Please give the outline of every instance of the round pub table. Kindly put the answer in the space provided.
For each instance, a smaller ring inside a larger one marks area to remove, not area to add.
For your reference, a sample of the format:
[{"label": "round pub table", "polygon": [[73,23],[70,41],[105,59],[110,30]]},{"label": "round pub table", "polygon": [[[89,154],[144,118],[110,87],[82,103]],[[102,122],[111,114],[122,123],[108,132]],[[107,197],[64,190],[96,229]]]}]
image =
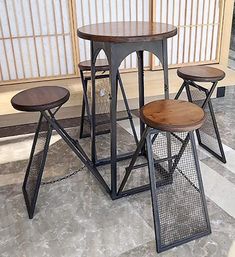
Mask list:
[{"label": "round pub table", "polygon": [[[92,98],[91,115],[92,113],[91,130],[91,150],[92,162],[97,166],[111,163],[111,183],[110,194],[112,199],[116,199],[128,195],[144,191],[149,189],[151,185],[145,185],[119,192],[117,185],[117,162],[131,157],[134,153],[128,153],[117,155],[117,125],[116,112],[117,108],[116,85],[116,78],[120,64],[127,56],[134,52],[137,52],[138,62],[138,73],[139,95],[139,107],[141,108],[144,104],[144,77],[143,52],[146,51],[153,53],[160,61],[162,65],[164,74],[164,86],[165,98],[169,99],[168,73],[167,39],[176,35],[178,30],[175,26],[168,24],[152,22],[117,22],[101,23],[84,26],[79,28],[77,32],[78,37],[85,39],[90,41],[91,57]],[[111,147],[111,154],[110,158],[99,160],[97,160],[96,152],[95,127],[96,122],[95,117],[95,65],[98,54],[102,50],[105,52],[109,65],[111,92],[110,117]],[[145,124],[140,120],[140,134],[142,135]],[[170,151],[170,147],[168,147],[169,155],[171,155]],[[170,145],[170,138],[168,138],[169,143]]]}]

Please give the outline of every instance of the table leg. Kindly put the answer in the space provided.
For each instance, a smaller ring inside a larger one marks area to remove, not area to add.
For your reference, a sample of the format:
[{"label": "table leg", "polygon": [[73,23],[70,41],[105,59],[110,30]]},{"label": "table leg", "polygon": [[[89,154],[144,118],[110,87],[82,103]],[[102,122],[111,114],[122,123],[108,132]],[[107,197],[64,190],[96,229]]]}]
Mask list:
[{"label": "table leg", "polygon": [[162,42],[162,48],[163,54],[162,52],[163,59],[162,57],[163,61],[162,66],[163,66],[164,78],[164,87],[165,99],[169,99],[169,89],[168,72],[168,62],[167,45],[167,39],[164,39]]},{"label": "table leg", "polygon": [[[167,39],[164,39],[162,42],[162,52],[163,50],[162,57],[162,63],[164,75],[164,87],[165,99],[169,99],[169,88],[168,71],[168,62],[167,45]],[[170,133],[166,133],[167,141],[167,156],[169,160],[168,161],[168,168],[169,172],[171,172],[172,166],[172,162],[171,158],[172,154],[171,147],[171,135]]]},{"label": "table leg", "polygon": [[[137,52],[138,62],[138,75],[139,93],[139,108],[141,108],[144,104],[144,73],[143,56],[143,51],[139,51]],[[145,126],[141,119],[140,120],[140,137],[143,134]]]},{"label": "table leg", "polygon": [[95,111],[96,104],[95,99],[96,95],[95,90],[95,65],[96,57],[94,51],[93,43],[91,40],[90,44],[91,60],[91,78],[92,86],[91,84],[92,93],[92,97],[91,102],[92,100],[91,109],[91,158],[93,163],[96,163],[96,134],[95,130],[96,126],[96,109]]},{"label": "table leg", "polygon": [[[117,119],[116,115],[117,107],[117,74],[118,70],[116,69],[114,64],[112,62],[112,65],[110,65],[110,79],[111,91],[110,112],[110,122],[111,142],[111,191],[111,195],[112,199],[116,199],[117,197],[117,123],[116,119]],[[115,58],[111,57],[111,61],[115,62]]]}]

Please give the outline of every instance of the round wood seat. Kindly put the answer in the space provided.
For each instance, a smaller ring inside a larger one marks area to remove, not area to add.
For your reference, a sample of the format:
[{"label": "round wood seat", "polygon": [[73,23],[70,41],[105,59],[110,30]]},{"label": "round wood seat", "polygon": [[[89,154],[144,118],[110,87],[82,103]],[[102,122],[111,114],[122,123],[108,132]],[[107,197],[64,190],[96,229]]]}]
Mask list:
[{"label": "round wood seat", "polygon": [[30,89],[25,90],[17,94],[11,99],[11,103],[14,108],[21,111],[26,111],[31,112],[48,110],[59,106],[63,104],[69,99],[70,95],[69,91],[66,89],[62,87],[54,86],[47,86],[43,87],[38,87]]},{"label": "round wood seat", "polygon": [[225,76],[225,75],[224,71],[221,70],[216,68],[205,66],[189,66],[185,67],[182,67],[177,70],[177,75],[183,79],[186,80],[194,81],[199,82],[214,82],[222,80]]},{"label": "round wood seat", "polygon": [[[96,71],[109,71],[109,65],[107,60],[105,59],[97,59],[95,65]],[[83,71],[91,71],[91,60],[85,60],[87,61],[83,61],[78,64],[80,70]]]},{"label": "round wood seat", "polygon": [[140,111],[140,116],[143,122],[147,124],[150,127],[158,129],[162,131],[173,132],[185,132],[192,131],[201,127],[205,119],[205,113],[201,108],[194,104],[189,102],[178,100],[158,100],[149,103],[142,107]]}]

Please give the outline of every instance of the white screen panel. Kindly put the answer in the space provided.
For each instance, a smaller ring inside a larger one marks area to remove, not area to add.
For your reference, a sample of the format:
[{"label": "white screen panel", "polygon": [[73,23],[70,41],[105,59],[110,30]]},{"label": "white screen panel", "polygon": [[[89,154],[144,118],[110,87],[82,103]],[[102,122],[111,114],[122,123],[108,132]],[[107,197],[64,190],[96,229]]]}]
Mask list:
[{"label": "white screen panel", "polygon": [[1,67],[0,78],[2,81],[7,80],[16,80],[27,79],[74,74],[73,53],[72,46],[70,17],[69,6],[69,1],[65,0],[0,0],[0,43],[1,59],[3,59],[0,63]]},{"label": "white screen panel", "polygon": [[[98,22],[123,21],[143,21],[141,20],[150,21],[150,0],[76,0],[77,25],[79,27]],[[79,43],[80,61],[82,61],[90,59],[90,49],[89,42],[83,39],[79,39]],[[137,67],[137,58],[135,52],[125,59],[123,63],[121,64],[121,68],[128,69],[132,69]],[[144,55],[145,59],[144,62],[146,67],[150,67],[150,59],[148,53]],[[105,56],[103,53],[98,56],[98,58],[105,58]]]},{"label": "white screen panel", "polygon": [[[178,27],[178,35],[173,38],[168,40],[168,57],[169,65],[176,65],[186,63],[216,62],[217,58],[218,45],[220,26],[220,18],[221,8],[223,3],[219,5],[219,0],[156,0],[156,21],[165,23],[165,21]],[[156,57],[154,59],[155,65],[158,66],[159,62]]]}]

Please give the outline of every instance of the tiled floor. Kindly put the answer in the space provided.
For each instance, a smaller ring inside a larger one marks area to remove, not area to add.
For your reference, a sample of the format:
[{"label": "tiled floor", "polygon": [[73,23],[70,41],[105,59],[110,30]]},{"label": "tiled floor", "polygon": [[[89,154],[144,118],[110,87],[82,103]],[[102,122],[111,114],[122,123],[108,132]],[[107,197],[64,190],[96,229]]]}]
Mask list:
[{"label": "tiled floor", "polygon": [[[41,186],[35,216],[33,220],[28,219],[26,210],[21,190],[21,186],[32,140],[32,134],[0,139],[0,256],[19,257],[55,256],[82,257],[150,257],[156,256],[173,257],[235,257],[235,251],[235,117],[235,87],[229,87],[224,98],[213,99],[213,101],[226,153],[227,163],[224,165],[199,147],[200,161],[212,230],[212,234],[203,238],[191,242],[163,253],[157,255],[155,248],[150,192],[146,192],[133,196],[113,201],[105,194],[89,172],[85,168],[74,176],[61,182],[50,185]],[[70,173],[80,168],[81,163],[59,137],[54,135],[51,144],[45,172],[43,180],[50,180]],[[127,122],[120,122],[118,130],[119,151],[131,150],[135,148],[132,137],[128,132]],[[98,150],[101,155],[109,155],[109,139],[106,134],[98,138]],[[135,172],[135,183],[141,183],[147,179],[146,175]],[[109,179],[110,173],[109,166],[101,168],[101,172]],[[89,139],[83,139],[80,143],[89,152]],[[123,172],[123,168],[127,165],[128,161],[119,164],[118,169],[120,176]],[[67,130],[76,137],[78,133],[78,127]],[[137,117],[135,121],[138,128]]]}]

